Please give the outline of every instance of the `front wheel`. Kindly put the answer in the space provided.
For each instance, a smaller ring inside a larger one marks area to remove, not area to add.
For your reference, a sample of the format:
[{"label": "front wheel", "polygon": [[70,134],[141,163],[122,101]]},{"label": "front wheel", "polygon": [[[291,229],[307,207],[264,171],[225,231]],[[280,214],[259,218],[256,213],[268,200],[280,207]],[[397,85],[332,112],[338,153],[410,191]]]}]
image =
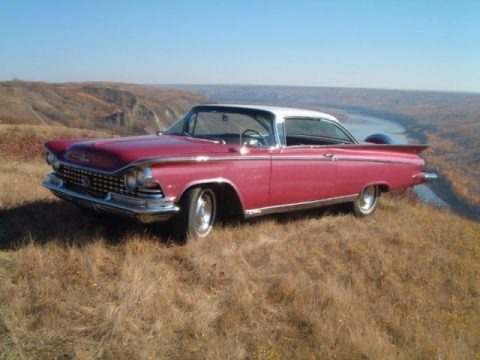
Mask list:
[{"label": "front wheel", "polygon": [[216,197],[214,191],[209,188],[196,187],[189,190],[185,195],[181,205],[181,213],[177,215],[175,232],[182,236],[197,238],[207,236],[212,229],[216,216]]},{"label": "front wheel", "polygon": [[380,191],[378,186],[373,185],[364,189],[360,194],[358,198],[354,201],[353,206],[353,210],[355,215],[359,217],[367,216],[374,212],[378,204],[379,197],[380,195]]}]

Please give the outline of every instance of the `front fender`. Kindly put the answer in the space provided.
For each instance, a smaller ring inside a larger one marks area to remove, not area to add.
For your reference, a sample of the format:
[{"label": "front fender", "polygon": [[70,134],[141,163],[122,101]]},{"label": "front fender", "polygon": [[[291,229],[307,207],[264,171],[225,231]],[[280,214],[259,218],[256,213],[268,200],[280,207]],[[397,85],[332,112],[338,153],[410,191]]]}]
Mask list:
[{"label": "front fender", "polygon": [[189,189],[196,186],[200,186],[208,184],[221,185],[227,185],[231,187],[235,192],[240,202],[241,207],[243,212],[245,208],[244,206],[244,202],[241,194],[238,189],[233,182],[227,179],[219,177],[220,178],[211,178],[192,181],[186,184],[179,193],[178,197],[176,198],[176,202],[180,201],[180,200],[186,192]]}]

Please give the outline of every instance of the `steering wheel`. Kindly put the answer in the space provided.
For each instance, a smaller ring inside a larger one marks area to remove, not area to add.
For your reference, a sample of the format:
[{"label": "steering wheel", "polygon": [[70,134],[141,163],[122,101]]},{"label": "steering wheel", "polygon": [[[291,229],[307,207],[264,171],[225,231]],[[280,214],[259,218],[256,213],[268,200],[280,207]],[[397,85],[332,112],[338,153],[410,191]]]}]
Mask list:
[{"label": "steering wheel", "polygon": [[258,139],[257,139],[260,143],[262,145],[268,147],[268,143],[264,137],[257,131],[253,129],[247,129],[242,132],[241,137],[242,138],[248,133],[250,132],[256,134],[254,135],[258,135]]}]

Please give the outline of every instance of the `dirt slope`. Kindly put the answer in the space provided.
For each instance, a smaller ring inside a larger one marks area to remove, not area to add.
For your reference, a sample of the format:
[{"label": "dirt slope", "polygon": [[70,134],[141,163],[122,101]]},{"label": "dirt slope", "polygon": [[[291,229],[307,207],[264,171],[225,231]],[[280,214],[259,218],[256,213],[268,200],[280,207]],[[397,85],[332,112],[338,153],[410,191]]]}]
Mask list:
[{"label": "dirt slope", "polygon": [[206,98],[193,92],[180,90],[156,88],[139,85],[116,83],[64,83],[58,84],[35,82],[10,81],[12,82],[0,82],[0,123],[11,124],[61,125],[70,127],[94,129],[106,129],[119,133],[145,133],[164,128],[194,105],[206,102]]}]

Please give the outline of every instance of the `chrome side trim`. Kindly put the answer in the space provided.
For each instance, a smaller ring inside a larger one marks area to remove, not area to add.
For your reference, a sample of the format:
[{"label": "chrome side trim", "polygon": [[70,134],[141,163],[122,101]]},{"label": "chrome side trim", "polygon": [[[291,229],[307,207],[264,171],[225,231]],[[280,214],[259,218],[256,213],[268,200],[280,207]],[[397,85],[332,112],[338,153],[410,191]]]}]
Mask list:
[{"label": "chrome side trim", "polygon": [[336,161],[345,161],[360,162],[381,163],[393,164],[404,165],[412,165],[415,163],[411,162],[404,161],[390,160],[386,160],[367,158],[361,158],[341,157],[334,157],[335,162]]},{"label": "chrome side trim", "polygon": [[[203,155],[186,157],[175,157],[169,158],[161,157],[139,160],[128,165],[128,167],[143,165],[148,165],[165,163],[182,162],[194,163],[207,162],[239,161],[269,161],[271,158],[270,154],[266,155],[261,155],[249,156],[245,155],[239,156],[208,156]],[[120,173],[120,170],[115,171]]]},{"label": "chrome side trim", "polygon": [[166,158],[164,157],[150,158],[135,161],[118,169],[112,170],[105,170],[86,166],[60,160],[60,164],[63,165],[94,172],[104,175],[114,175],[119,174],[133,167],[147,166],[157,164],[172,163],[176,163],[180,162],[187,163],[213,162],[234,161],[270,161],[270,154],[265,156],[252,156],[248,157],[244,156],[228,157],[215,157],[205,156],[183,157]]},{"label": "chrome side trim", "polygon": [[[314,157],[300,157],[283,158],[277,154],[269,154],[267,155],[260,155],[250,156],[246,155],[236,156],[212,156],[206,155],[170,157],[157,156],[148,158],[138,159],[120,168],[113,170],[105,170],[73,163],[59,159],[61,165],[71,166],[89,171],[93,171],[103,175],[115,175],[124,172],[129,169],[136,166],[147,166],[157,164],[181,162],[192,163],[208,162],[239,161],[259,161],[280,160],[305,160],[309,161],[320,160],[322,156]],[[386,163],[392,163],[410,165],[410,162],[394,161],[374,159],[364,158],[334,157],[330,160],[339,161],[356,161]],[[363,144],[338,144],[334,145],[309,145],[304,148],[311,148],[326,149],[330,148],[334,151],[335,148],[353,148],[357,147],[362,148]],[[399,149],[411,147],[413,145],[396,145],[368,144],[367,147],[376,147],[380,149],[383,147],[394,147]],[[282,146],[278,148],[287,149],[291,147]],[[47,147],[46,151],[50,151]]]},{"label": "chrome side trim", "polygon": [[283,156],[278,154],[272,154],[272,156],[268,155],[262,156],[237,156],[233,157],[203,156],[179,157],[166,158],[164,157],[157,157],[135,161],[119,169],[110,171],[88,167],[63,161],[60,162],[63,165],[74,167],[90,171],[94,171],[101,174],[108,175],[113,175],[121,173],[135,166],[148,166],[156,164],[181,163],[221,162],[230,161],[315,161],[349,161],[387,163],[394,163],[399,164],[410,165],[413,163],[407,162],[383,160],[367,158],[334,157],[325,157],[324,155],[312,156],[291,156],[287,155]]},{"label": "chrome side trim", "polygon": [[273,155],[272,157],[272,161],[330,161],[328,162],[337,160],[335,159],[337,158],[328,156],[322,154],[323,155],[313,156],[294,156],[284,155],[286,156],[278,155]]},{"label": "chrome side trim", "polygon": [[245,211],[245,217],[248,218],[269,214],[303,210],[319,207],[332,205],[354,201],[358,198],[359,194],[355,194],[346,196],[331,198],[320,200],[281,205],[267,207],[254,209],[250,209]]},{"label": "chrome side trim", "polygon": [[102,210],[108,212],[136,218],[142,222],[150,222],[156,220],[160,221],[168,219],[180,210],[174,203],[172,198],[136,198],[109,192],[105,198],[99,198],[86,194],[76,192],[66,188],[63,185],[63,181],[53,174],[49,174],[47,179],[42,182],[43,186],[52,191],[53,194],[63,199],[69,200],[85,207],[91,208],[95,210]]},{"label": "chrome side trim", "polygon": [[60,161],[61,165],[73,167],[88,171],[92,171],[104,175],[117,175],[133,167],[148,166],[157,164],[180,163],[220,162],[241,161],[326,161],[348,161],[363,162],[384,163],[406,165],[412,165],[412,163],[399,161],[364,158],[336,157],[326,157],[322,155],[316,156],[283,156],[275,154],[272,154],[272,156],[268,155],[264,156],[246,156],[224,157],[199,156],[189,157],[182,157],[166,158],[164,157],[138,160],[118,169],[109,171],[85,166],[64,161]]}]

